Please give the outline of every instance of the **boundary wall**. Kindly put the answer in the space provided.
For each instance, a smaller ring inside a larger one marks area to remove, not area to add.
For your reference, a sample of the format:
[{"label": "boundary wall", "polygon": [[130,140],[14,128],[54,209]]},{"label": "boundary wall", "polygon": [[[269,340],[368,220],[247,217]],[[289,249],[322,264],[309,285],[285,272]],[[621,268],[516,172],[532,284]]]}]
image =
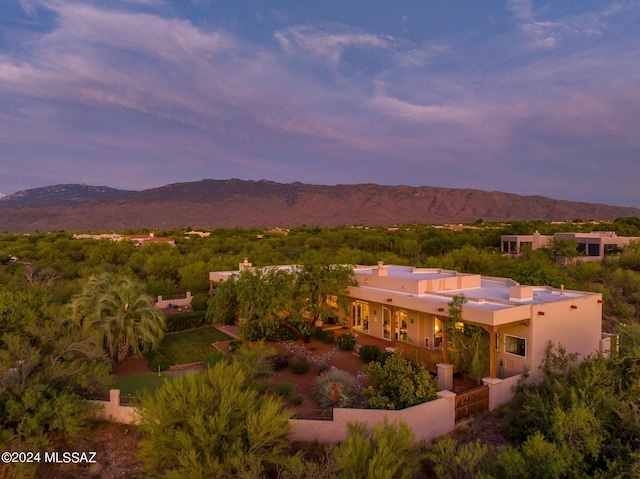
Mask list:
[{"label": "boundary wall", "polygon": [[[347,437],[347,424],[357,422],[366,424],[370,428],[387,420],[389,423],[403,421],[413,430],[417,441],[429,441],[453,431],[456,427],[455,416],[455,404],[456,394],[446,389],[437,393],[437,399],[415,406],[401,410],[382,410],[335,408],[333,412],[333,420],[289,419],[290,427],[289,438],[293,441],[328,443],[336,443],[344,441]],[[120,391],[112,388],[109,401],[89,401],[94,404],[101,405],[95,412],[95,416],[109,421],[135,425],[140,419],[136,407],[120,404]],[[515,394],[515,388],[523,376],[520,374],[506,379],[484,378],[483,382],[489,387],[489,411],[493,410],[500,405],[511,401]]]}]

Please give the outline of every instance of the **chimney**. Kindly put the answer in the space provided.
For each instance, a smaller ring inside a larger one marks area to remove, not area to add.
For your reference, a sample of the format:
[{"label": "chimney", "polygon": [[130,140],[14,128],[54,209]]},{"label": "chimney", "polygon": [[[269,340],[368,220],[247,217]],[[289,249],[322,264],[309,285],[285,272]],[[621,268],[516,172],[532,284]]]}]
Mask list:
[{"label": "chimney", "polygon": [[383,261],[378,261],[378,266],[377,270],[374,270],[374,274],[375,274],[378,276],[387,276],[388,271],[387,270],[384,266]]}]

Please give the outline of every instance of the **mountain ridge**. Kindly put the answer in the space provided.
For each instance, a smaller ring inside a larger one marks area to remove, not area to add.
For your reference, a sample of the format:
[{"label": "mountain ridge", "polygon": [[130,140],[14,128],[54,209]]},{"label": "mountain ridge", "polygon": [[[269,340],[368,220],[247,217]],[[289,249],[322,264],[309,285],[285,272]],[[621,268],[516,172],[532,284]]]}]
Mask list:
[{"label": "mountain ridge", "polygon": [[203,179],[199,181],[174,183],[141,191],[119,190],[103,186],[68,184],[25,190],[0,198],[0,231],[40,231],[63,230],[71,231],[198,227],[203,228],[232,227],[309,226],[372,225],[386,225],[406,223],[466,223],[481,218],[486,221],[513,221],[518,220],[569,221],[576,218],[608,220],[623,216],[640,216],[640,208],[551,199],[540,195],[526,196],[503,192],[421,186],[362,184],[316,185],[297,182],[285,184],[267,180],[234,180]]}]

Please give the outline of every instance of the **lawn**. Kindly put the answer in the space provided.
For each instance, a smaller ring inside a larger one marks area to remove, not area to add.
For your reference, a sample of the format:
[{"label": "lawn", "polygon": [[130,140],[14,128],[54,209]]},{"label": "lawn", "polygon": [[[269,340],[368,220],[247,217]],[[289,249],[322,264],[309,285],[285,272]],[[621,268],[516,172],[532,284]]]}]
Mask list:
[{"label": "lawn", "polygon": [[201,350],[208,350],[212,343],[231,340],[232,338],[214,327],[206,327],[193,330],[170,334],[166,335],[160,344],[158,350],[164,354],[170,359],[172,364],[183,364],[195,362],[200,360]]},{"label": "lawn", "polygon": [[120,389],[122,397],[129,395],[137,395],[135,391],[142,390],[154,390],[161,386],[164,380],[173,378],[180,375],[184,375],[189,372],[193,372],[193,370],[181,370],[177,371],[165,371],[158,375],[158,373],[150,373],[133,375],[117,379],[111,388],[114,389]]}]

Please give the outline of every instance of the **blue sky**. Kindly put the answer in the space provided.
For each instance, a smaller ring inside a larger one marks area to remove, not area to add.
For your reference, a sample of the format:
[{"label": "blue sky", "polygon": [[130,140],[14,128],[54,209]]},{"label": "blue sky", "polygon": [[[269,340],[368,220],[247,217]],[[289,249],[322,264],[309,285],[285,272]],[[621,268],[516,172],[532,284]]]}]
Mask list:
[{"label": "blue sky", "polygon": [[137,190],[176,182],[234,178],[320,184],[368,183],[469,188],[640,207],[640,0],[600,1],[401,1],[131,0],[91,1],[53,0],[3,0],[0,4],[0,192],[7,194],[23,189],[62,183],[84,183]]}]

